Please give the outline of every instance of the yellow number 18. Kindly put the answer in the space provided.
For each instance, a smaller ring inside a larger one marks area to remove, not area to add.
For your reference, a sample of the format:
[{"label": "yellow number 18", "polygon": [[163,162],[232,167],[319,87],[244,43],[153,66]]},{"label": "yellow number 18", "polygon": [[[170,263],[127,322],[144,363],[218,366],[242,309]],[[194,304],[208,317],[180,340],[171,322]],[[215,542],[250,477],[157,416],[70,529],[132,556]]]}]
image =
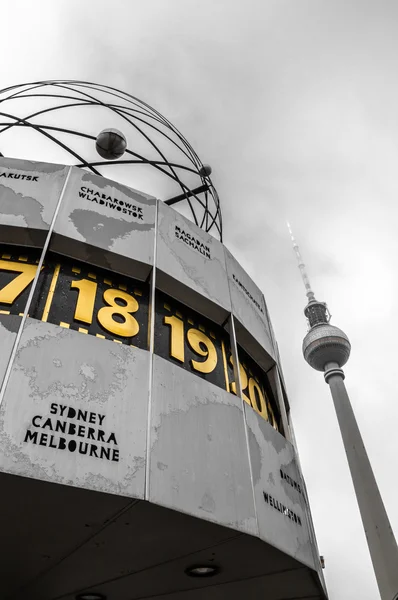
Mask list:
[{"label": "yellow number 18", "polygon": [[[139,325],[137,321],[131,314],[135,312],[139,309],[139,305],[136,299],[126,292],[115,289],[107,289],[103,295],[103,299],[107,306],[103,307],[98,311],[97,318],[102,327],[111,333],[123,337],[134,337],[139,331]],[[92,324],[97,288],[97,283],[86,279],[71,282],[71,288],[79,291],[74,317],[74,319],[88,324]],[[123,320],[120,322],[114,318],[117,315]],[[118,304],[116,300],[122,301],[123,305]]]}]

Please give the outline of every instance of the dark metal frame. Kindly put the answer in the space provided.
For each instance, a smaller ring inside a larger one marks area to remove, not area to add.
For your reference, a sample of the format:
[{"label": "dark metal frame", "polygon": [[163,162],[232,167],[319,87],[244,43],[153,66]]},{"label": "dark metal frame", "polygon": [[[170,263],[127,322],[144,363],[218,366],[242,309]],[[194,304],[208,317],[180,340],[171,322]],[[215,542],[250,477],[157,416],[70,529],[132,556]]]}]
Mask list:
[{"label": "dark metal frame", "polygon": [[[0,91],[0,115],[14,122],[0,122],[0,135],[14,126],[33,128],[69,153],[76,160],[75,165],[89,170],[98,175],[103,175],[100,170],[104,165],[127,164],[148,164],[176,182],[181,193],[165,201],[168,206],[185,200],[188,204],[195,224],[217,236],[222,242],[222,219],[219,198],[210,176],[205,175],[204,166],[195,151],[182,134],[163,116],[156,110],[136,97],[109,86],[82,81],[65,80],[55,81],[51,80],[11,86]],[[42,124],[33,123],[30,119],[57,110],[65,108],[96,105],[106,107],[123,119],[147,140],[159,156],[160,160],[151,160],[127,148],[125,152],[130,158],[111,161],[102,159],[97,161],[88,161],[56,137],[57,132],[82,137],[95,141],[95,137],[80,131]],[[63,103],[57,106],[43,109],[23,117],[4,111],[6,102],[27,97],[43,97],[59,98]],[[170,162],[153,140],[140,127],[140,122],[166,138],[182,153],[187,164]],[[199,185],[193,187],[182,179],[185,171],[197,175]],[[107,93],[110,97],[110,101],[106,103],[95,97],[95,92]],[[2,148],[0,136],[0,150],[5,153],[6,149]]]}]

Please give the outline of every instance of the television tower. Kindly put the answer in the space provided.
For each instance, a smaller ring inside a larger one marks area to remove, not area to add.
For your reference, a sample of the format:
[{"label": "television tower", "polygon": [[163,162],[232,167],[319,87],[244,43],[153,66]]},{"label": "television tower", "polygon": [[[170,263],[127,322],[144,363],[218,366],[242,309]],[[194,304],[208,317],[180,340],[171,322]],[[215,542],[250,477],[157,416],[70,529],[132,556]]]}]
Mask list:
[{"label": "television tower", "polygon": [[335,407],[360,512],[380,594],[382,600],[398,600],[398,548],[371,466],[344,383],[345,376],[342,368],[348,360],[351,348],[348,338],[343,331],[329,323],[330,315],[326,303],[317,301],[311,287],[299,249],[288,222],[288,227],[304,284],[308,301],[304,313],[308,320],[309,330],[303,341],[303,355],[308,364],[318,371],[324,371],[325,382],[329,385]]}]

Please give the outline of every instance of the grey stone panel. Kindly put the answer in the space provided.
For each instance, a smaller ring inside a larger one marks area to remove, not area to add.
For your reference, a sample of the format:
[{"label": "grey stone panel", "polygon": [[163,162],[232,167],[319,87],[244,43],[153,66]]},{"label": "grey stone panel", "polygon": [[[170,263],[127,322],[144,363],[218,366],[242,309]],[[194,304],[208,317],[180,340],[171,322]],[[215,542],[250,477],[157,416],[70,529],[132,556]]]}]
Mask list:
[{"label": "grey stone panel", "polygon": [[[263,368],[269,368],[273,362],[274,354],[273,344],[270,329],[268,324],[267,313],[265,304],[263,294],[226,247],[224,247],[226,260],[226,264],[229,281],[232,307],[232,311],[235,317],[237,338],[239,343],[244,347]],[[261,351],[261,347],[266,352],[267,356]]]},{"label": "grey stone panel", "polygon": [[0,391],[1,389],[4,377],[12,351],[19,327],[21,321],[21,317],[16,315],[8,315],[0,314]]},{"label": "grey stone panel", "polygon": [[64,182],[69,167],[59,165],[5,158],[0,158],[0,242],[5,243],[24,244],[36,246],[41,246],[44,242],[46,232],[49,228]]},{"label": "grey stone panel", "polygon": [[153,359],[152,405],[150,431],[149,501],[246,533],[258,535],[254,504],[242,404],[240,399],[190,373],[154,354]]},{"label": "grey stone panel", "polygon": [[[283,436],[273,429],[271,425],[259,416],[256,412],[245,407],[245,413],[248,431],[251,464],[258,524],[261,539],[265,541],[310,567],[315,569],[314,556],[314,551],[307,523],[305,490],[296,461],[294,448]],[[300,517],[301,524],[297,523],[294,519],[293,515]],[[281,471],[290,478],[290,482],[281,476]],[[265,500],[264,493],[269,495],[272,499]],[[298,490],[293,484],[294,482],[300,486]],[[292,512],[287,513],[285,509]]]},{"label": "grey stone panel", "polygon": [[[174,210],[159,201],[158,206],[158,220],[157,253],[156,265],[158,270],[157,277],[157,286],[167,293],[220,324],[225,320],[231,308],[223,245],[209,234]],[[199,244],[195,244],[195,240],[199,240]]]},{"label": "grey stone panel", "polygon": [[148,276],[153,264],[153,250],[154,246],[156,202],[154,198],[105,178],[87,172],[78,168],[73,168],[54,228],[54,237],[51,244],[51,249],[77,259],[124,274],[144,279]]},{"label": "grey stone panel", "polygon": [[[31,319],[27,319],[0,411],[0,469],[8,473],[95,490],[140,498],[144,497],[148,393],[149,379],[149,353],[145,351]],[[72,440],[85,444],[109,447],[119,450],[119,461],[92,456],[60,448],[60,438],[64,438],[67,444]],[[35,425],[43,425],[49,416],[55,429],[57,419],[76,426],[76,434],[34,427],[31,420],[37,415],[41,416]],[[73,412],[66,418],[59,415],[61,405],[88,412],[86,423],[73,417]],[[27,429],[38,435],[36,444],[26,437]],[[40,445],[41,434],[47,434],[46,445]],[[101,443],[99,430],[104,430],[106,443]],[[78,425],[86,427],[78,436]],[[109,437],[112,432],[115,436],[117,444]],[[57,414],[50,414],[56,404]],[[88,426],[95,430],[90,435]]]}]

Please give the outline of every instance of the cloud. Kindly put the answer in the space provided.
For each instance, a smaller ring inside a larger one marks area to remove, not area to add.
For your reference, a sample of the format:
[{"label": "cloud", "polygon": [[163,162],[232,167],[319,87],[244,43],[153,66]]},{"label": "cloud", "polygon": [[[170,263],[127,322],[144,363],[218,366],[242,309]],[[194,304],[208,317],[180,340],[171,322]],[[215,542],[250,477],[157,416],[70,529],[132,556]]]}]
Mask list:
[{"label": "cloud", "polygon": [[[397,222],[398,102],[396,25],[398,5],[390,2],[293,0],[271,1],[204,0],[112,1],[41,1],[39,13],[36,3],[18,2],[24,16],[10,32],[5,26],[1,40],[3,85],[43,78],[80,78],[114,85],[142,98],[165,114],[187,136],[205,162],[210,162],[222,202],[226,244],[264,291],[280,347],[302,462],[310,493],[319,545],[326,558],[326,576],[332,600],[375,599],[377,591],[328,390],[319,373],[312,372],[301,357],[301,343],[306,327],[302,309],[306,301],[285,226],[286,219],[290,219],[306,260],[315,292],[330,305],[334,323],[346,330],[354,346],[347,368],[347,385],[396,533],[398,529],[395,479],[391,475],[398,449],[395,430],[397,422],[395,344]],[[3,22],[13,22],[13,6],[2,7]]]}]

